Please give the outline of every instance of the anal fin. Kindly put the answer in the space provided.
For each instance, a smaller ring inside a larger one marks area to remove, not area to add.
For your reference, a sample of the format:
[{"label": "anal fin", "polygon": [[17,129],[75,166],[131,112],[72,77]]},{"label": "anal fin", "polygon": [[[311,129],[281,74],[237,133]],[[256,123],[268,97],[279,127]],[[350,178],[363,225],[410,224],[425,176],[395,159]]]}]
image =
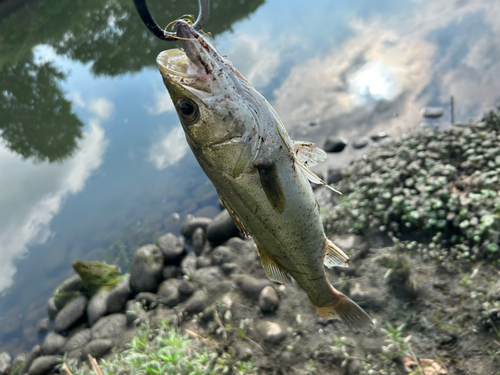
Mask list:
[{"label": "anal fin", "polygon": [[338,246],[328,239],[326,239],[325,246],[325,252],[324,265],[330,268],[334,266],[340,266],[347,267],[350,259]]},{"label": "anal fin", "polygon": [[287,271],[279,265],[277,263],[275,259],[265,251],[262,247],[257,244],[257,249],[265,272],[267,277],[272,281],[280,283],[285,284],[290,281],[291,277]]},{"label": "anal fin", "polygon": [[236,226],[244,236],[248,237],[251,235],[250,233],[241,220],[237,214],[233,211],[229,205],[221,195],[219,193],[219,197],[221,201],[233,220]]}]

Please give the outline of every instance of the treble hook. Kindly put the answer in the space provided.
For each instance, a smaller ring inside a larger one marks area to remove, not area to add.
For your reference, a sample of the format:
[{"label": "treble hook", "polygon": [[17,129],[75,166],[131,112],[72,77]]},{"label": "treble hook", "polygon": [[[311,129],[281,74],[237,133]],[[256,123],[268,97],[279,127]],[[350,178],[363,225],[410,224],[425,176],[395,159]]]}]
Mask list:
[{"label": "treble hook", "polygon": [[[147,6],[146,0],[134,0],[134,4],[143,22],[152,33],[157,37],[162,40],[169,41],[175,41],[179,38],[175,38],[176,34],[172,32],[168,32],[159,27],[157,23],[154,20]],[[198,0],[199,4],[199,14],[193,26],[197,31],[201,30],[205,25],[208,20],[209,14],[209,6],[210,0]]]}]

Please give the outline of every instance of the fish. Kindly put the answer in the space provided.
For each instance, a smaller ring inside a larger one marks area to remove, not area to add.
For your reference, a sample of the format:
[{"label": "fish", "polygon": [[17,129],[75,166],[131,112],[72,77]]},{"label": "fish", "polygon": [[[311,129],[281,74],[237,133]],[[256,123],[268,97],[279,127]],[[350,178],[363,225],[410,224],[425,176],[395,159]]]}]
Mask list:
[{"label": "fish", "polygon": [[342,250],[326,237],[320,215],[319,207],[309,182],[328,185],[309,169],[326,158],[326,153],[313,143],[301,141],[292,141],[277,113],[269,103],[243,76],[226,57],[222,55],[186,21],[180,20],[174,24],[181,48],[162,51],[156,59],[161,75],[178,115],[188,144],[201,167],[213,184],[222,202],[242,233],[253,238],[266,275],[272,281],[284,284],[294,279],[307,294],[318,315],[325,320],[339,318],[353,333],[369,332],[374,327],[371,318],[361,307],[331,285],[324,267],[346,266],[350,260]]}]

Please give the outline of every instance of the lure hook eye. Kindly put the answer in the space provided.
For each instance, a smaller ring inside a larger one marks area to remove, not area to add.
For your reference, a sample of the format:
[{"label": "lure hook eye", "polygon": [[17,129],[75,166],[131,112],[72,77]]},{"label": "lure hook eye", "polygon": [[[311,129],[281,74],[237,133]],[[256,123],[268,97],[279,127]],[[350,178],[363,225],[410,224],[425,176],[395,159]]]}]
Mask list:
[{"label": "lure hook eye", "polygon": [[[147,6],[146,0],[134,0],[134,4],[143,22],[150,31],[157,37],[162,40],[169,41],[174,41],[178,40],[175,33],[166,31],[159,27],[157,23],[154,20]],[[193,25],[194,29],[198,31],[202,29],[205,25],[208,20],[209,14],[209,6],[210,0],[198,0],[199,4],[199,13],[197,19]]]}]

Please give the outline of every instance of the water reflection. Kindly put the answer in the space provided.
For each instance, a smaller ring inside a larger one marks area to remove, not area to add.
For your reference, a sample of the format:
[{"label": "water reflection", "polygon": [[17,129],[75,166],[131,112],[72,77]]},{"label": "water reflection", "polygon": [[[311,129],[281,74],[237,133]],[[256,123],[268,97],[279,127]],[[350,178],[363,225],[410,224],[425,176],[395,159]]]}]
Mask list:
[{"label": "water reflection", "polygon": [[161,170],[180,161],[186,154],[188,150],[188,145],[185,139],[184,131],[181,126],[177,126],[167,134],[154,143],[149,150],[149,160],[157,169]]}]

